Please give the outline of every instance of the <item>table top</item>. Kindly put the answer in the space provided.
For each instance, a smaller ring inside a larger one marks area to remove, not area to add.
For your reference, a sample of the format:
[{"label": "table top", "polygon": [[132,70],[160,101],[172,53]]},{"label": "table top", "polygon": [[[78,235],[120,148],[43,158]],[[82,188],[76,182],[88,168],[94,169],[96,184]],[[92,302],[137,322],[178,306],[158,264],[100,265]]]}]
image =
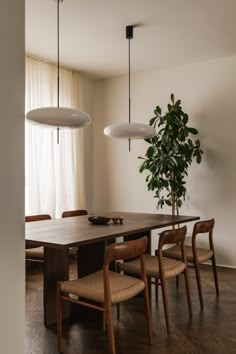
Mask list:
[{"label": "table top", "polygon": [[190,216],[158,214],[119,212],[108,212],[95,215],[111,217],[121,216],[124,217],[123,224],[115,224],[111,221],[104,225],[94,225],[88,221],[88,216],[94,216],[95,214],[82,216],[31,222],[25,223],[26,233],[26,240],[36,246],[43,246],[57,248],[66,248],[107,240],[115,237],[131,235],[137,233],[184,223],[194,221],[200,219],[198,216]]}]

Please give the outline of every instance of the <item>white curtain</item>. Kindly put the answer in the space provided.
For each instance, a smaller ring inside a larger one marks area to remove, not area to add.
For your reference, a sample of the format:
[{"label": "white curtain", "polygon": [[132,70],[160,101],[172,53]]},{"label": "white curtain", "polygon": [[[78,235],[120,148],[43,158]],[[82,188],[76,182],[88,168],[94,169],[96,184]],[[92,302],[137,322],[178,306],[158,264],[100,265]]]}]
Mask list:
[{"label": "white curtain", "polygon": [[[54,217],[60,217],[64,210],[82,209],[86,208],[85,203],[84,158],[83,129],[60,129],[60,141],[57,145],[56,133],[56,129],[40,126],[33,125],[26,121],[25,138],[25,174],[26,184],[25,211],[26,215],[47,213]],[[57,106],[57,69],[54,65],[27,57],[26,60],[26,112],[32,109],[45,106]],[[60,106],[68,107],[79,108],[79,76],[77,72],[71,70],[60,69]]]}]

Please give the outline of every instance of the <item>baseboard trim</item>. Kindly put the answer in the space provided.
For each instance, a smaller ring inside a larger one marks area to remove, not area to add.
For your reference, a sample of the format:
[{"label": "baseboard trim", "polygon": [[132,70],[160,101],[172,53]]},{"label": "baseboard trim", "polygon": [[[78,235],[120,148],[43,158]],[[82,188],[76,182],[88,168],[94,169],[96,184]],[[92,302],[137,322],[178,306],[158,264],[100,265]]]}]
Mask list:
[{"label": "baseboard trim", "polygon": [[[227,268],[232,269],[236,269],[236,266],[226,265],[220,264],[216,264],[217,267]],[[210,266],[212,266],[212,263],[207,263],[209,262],[205,263],[206,262],[202,263],[202,264]]]}]

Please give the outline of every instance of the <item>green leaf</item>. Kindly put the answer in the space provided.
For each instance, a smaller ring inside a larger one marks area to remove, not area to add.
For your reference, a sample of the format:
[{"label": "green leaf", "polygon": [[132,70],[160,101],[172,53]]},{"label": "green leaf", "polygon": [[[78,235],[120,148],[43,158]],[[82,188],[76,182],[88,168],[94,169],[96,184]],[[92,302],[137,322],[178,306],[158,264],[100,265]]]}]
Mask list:
[{"label": "green leaf", "polygon": [[153,147],[151,145],[148,149],[146,154],[148,159],[152,158],[154,151]]},{"label": "green leaf", "polygon": [[179,199],[178,198],[177,205],[179,208],[182,206],[182,201]]},{"label": "green leaf", "polygon": [[172,92],[171,96],[171,100],[174,105],[175,99],[174,94]]},{"label": "green leaf", "polygon": [[158,106],[157,105],[154,111],[155,114],[157,114],[161,115],[161,108]]},{"label": "green leaf", "polygon": [[188,116],[189,115],[185,114],[183,116],[183,123],[186,125],[188,121]]},{"label": "green leaf", "polygon": [[190,147],[192,148],[193,147],[193,143],[191,139],[188,139],[187,141]]},{"label": "green leaf", "polygon": [[151,126],[154,124],[157,118],[155,117],[154,117],[150,119],[149,124]]},{"label": "green leaf", "polygon": [[140,165],[139,170],[139,172],[142,173],[146,168],[146,162],[145,161]]},{"label": "green leaf", "polygon": [[146,140],[144,141],[150,144],[152,144],[152,139],[150,138],[148,138],[143,140]]},{"label": "green leaf", "polygon": [[194,128],[188,128],[188,132],[194,135],[198,134],[198,130]]},{"label": "green leaf", "polygon": [[196,147],[200,147],[200,140],[198,139],[196,139],[195,144]]},{"label": "green leaf", "polygon": [[170,200],[169,199],[165,199],[165,201],[166,205],[171,206],[172,206],[172,204]]},{"label": "green leaf", "polygon": [[196,158],[197,163],[200,164],[201,160],[201,155],[199,153]]},{"label": "green leaf", "polygon": [[175,104],[176,106],[180,106],[181,102],[181,100],[177,100]]}]

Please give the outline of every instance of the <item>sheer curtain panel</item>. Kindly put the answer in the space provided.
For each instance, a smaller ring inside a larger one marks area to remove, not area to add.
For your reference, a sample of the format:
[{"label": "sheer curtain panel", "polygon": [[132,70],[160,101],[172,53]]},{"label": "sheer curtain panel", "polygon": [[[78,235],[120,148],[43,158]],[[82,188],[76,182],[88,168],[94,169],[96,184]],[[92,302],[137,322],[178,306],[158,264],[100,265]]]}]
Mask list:
[{"label": "sheer curtain panel", "polygon": [[[25,211],[26,215],[35,214],[47,213],[54,217],[60,217],[63,210],[86,208],[85,203],[84,157],[84,152],[83,129],[60,129],[60,143],[57,144],[56,134],[57,133],[55,128],[33,125],[26,121],[25,138],[25,174],[26,184]],[[57,70],[56,66],[42,61],[27,57],[26,60],[26,112],[32,109],[40,107],[57,105]],[[79,99],[80,93],[79,78],[79,74],[73,70],[60,69],[60,106],[76,108],[79,108]]]}]

